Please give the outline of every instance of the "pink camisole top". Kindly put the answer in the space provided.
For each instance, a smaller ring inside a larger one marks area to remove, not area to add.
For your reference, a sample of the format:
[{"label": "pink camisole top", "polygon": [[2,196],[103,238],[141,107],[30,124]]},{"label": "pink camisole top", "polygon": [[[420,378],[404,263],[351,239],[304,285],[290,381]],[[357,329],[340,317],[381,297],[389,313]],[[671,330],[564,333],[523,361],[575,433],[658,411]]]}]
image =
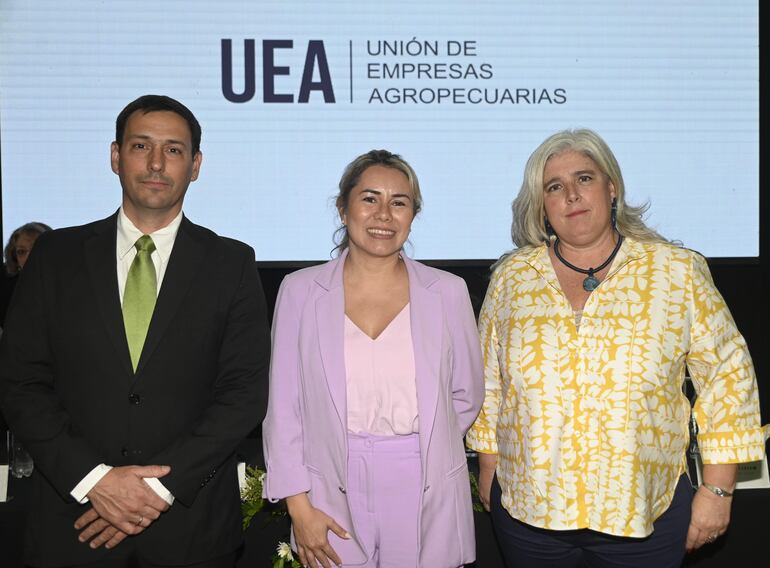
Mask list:
[{"label": "pink camisole top", "polygon": [[376,339],[372,339],[345,315],[345,332],[344,345],[346,372],[348,432],[361,433],[380,435],[406,435],[418,432],[418,417],[416,383],[416,376],[409,307],[408,303]]}]

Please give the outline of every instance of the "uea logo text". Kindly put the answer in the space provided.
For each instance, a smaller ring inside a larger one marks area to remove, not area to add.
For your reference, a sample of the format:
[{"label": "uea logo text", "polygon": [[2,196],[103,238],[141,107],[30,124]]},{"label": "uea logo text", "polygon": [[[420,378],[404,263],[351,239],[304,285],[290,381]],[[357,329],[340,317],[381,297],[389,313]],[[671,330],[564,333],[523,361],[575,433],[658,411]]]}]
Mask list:
[{"label": "uea logo text", "polygon": [[[234,103],[243,103],[252,100],[256,93],[256,80],[259,69],[256,63],[256,48],[254,39],[245,39],[243,65],[238,67],[239,73],[241,68],[244,74],[243,91],[236,94],[233,81],[234,71],[232,39],[221,39],[222,94],[227,100]],[[307,46],[296,102],[301,103],[309,103],[311,91],[318,91],[326,103],[336,103],[326,52],[322,40],[309,40]],[[294,49],[294,41],[290,39],[263,39],[262,44],[261,73],[262,83],[262,99],[264,103],[295,103],[295,94],[288,92],[276,92],[275,78],[279,76],[289,76],[293,73],[291,67],[279,64],[277,60],[280,56],[280,51]],[[313,80],[316,75],[319,80]]]}]

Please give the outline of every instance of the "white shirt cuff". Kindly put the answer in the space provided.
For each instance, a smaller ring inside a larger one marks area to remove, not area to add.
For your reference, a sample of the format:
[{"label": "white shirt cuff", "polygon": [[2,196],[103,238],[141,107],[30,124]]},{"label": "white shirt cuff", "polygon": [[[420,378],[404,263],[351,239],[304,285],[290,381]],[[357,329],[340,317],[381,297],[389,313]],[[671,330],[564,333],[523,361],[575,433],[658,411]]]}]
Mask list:
[{"label": "white shirt cuff", "polygon": [[[78,503],[83,504],[89,502],[87,495],[90,491],[113,467],[103,464],[99,464],[88,473],[76,486],[70,493]],[[167,488],[156,478],[144,478],[145,481],[155,493],[170,505],[173,505],[175,498]]]},{"label": "white shirt cuff", "polygon": [[166,501],[169,505],[173,505],[175,498],[169,490],[160,482],[158,478],[144,478],[144,480],[156,494]]},{"label": "white shirt cuff", "polygon": [[90,471],[75,487],[70,493],[75,500],[81,504],[87,503],[89,500],[87,495],[90,491],[113,467],[103,464],[99,464]]}]

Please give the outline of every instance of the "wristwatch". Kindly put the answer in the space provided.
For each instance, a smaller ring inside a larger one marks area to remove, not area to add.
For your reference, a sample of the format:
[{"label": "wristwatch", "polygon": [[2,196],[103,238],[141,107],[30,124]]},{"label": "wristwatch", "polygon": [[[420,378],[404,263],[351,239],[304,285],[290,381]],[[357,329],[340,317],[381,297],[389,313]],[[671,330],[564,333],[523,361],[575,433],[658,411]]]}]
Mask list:
[{"label": "wristwatch", "polygon": [[722,488],[713,485],[703,481],[702,486],[716,495],[720,497],[732,497],[733,493]]}]

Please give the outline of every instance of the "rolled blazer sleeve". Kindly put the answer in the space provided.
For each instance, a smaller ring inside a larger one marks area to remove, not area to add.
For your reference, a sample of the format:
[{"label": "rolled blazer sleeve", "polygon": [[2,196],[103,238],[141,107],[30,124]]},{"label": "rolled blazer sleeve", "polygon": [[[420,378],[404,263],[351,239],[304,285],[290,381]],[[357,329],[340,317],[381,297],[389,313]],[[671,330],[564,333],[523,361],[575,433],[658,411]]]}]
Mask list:
[{"label": "rolled blazer sleeve", "polygon": [[288,278],[282,282],[277,298],[272,332],[273,350],[269,384],[270,392],[266,419],[263,426],[263,445],[267,471],[264,487],[264,496],[273,501],[310,490],[310,475],[304,463],[303,446],[303,429],[301,408],[299,339],[301,304],[300,293]]},{"label": "rolled blazer sleeve", "polygon": [[497,288],[500,281],[500,271],[496,271],[493,276],[483,303],[479,319],[480,341],[483,354],[484,400],[479,416],[468,433],[466,440],[468,447],[476,451],[484,453],[497,454],[498,450],[496,432],[499,415],[498,411],[502,398],[502,379],[498,353],[498,340],[497,325],[498,299]]},{"label": "rolled blazer sleeve", "polygon": [[452,375],[452,398],[459,425],[464,434],[470,428],[480,411],[484,398],[484,390],[480,343],[476,322],[466,284],[459,278],[451,291],[451,307],[448,317],[454,360]]}]

